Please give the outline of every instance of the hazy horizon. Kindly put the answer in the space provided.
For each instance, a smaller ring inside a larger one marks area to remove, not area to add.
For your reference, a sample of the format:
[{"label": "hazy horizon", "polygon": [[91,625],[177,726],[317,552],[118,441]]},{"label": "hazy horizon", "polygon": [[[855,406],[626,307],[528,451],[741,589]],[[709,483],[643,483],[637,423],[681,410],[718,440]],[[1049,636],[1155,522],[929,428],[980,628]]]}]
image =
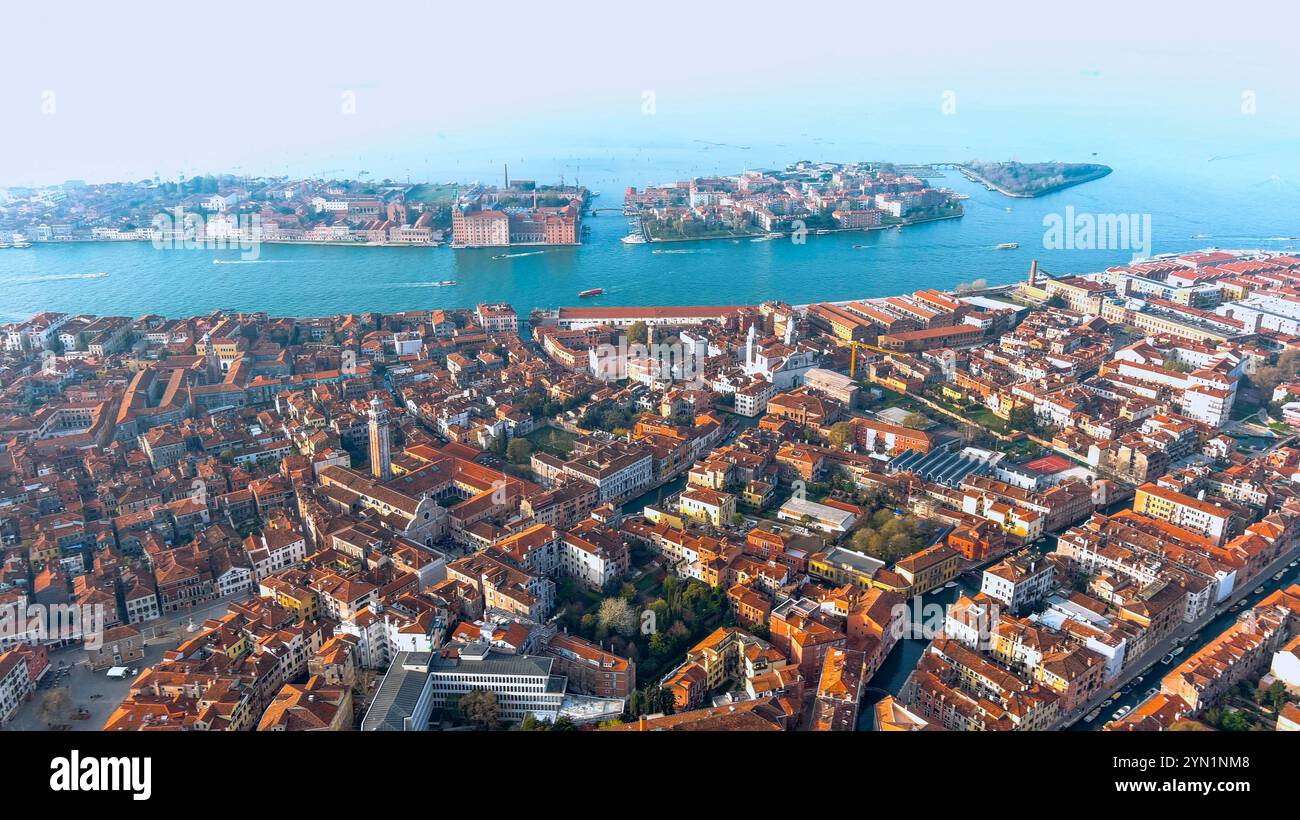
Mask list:
[{"label": "hazy horizon", "polygon": [[[311,15],[243,2],[223,4],[221,19],[156,2],[129,16],[107,6],[81,10],[52,30],[57,36],[17,38],[0,89],[8,127],[0,160],[0,187],[219,173],[313,175],[429,180],[497,179],[505,162],[514,176],[574,175],[599,181],[602,160],[646,158],[646,176],[682,168],[713,172],[783,164],[796,159],[942,161],[968,158],[1085,161],[1143,166],[1250,161],[1264,178],[1288,179],[1299,172],[1300,74],[1282,9],[1253,12],[1246,2],[1227,21],[1203,17],[1192,3],[1173,14],[1107,2],[1076,9],[1017,3],[1000,12],[970,8],[946,11],[850,6],[803,15],[782,4],[752,3],[736,11],[673,2],[638,10],[594,4],[560,16],[535,6],[505,7],[484,21],[476,8],[398,9],[370,28],[339,23],[356,9],[333,1],[315,4]],[[8,11],[12,31],[51,30],[47,12],[26,6]]]}]

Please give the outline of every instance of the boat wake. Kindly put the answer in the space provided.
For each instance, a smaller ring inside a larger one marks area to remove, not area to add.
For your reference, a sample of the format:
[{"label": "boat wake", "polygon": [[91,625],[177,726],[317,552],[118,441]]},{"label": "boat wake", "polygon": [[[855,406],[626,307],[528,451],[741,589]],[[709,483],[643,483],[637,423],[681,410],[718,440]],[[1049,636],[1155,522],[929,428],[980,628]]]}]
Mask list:
[{"label": "boat wake", "polygon": [[100,279],[108,276],[108,272],[96,272],[76,274],[53,274],[30,277],[19,279],[11,280],[10,284],[30,284],[61,281],[66,281]]}]

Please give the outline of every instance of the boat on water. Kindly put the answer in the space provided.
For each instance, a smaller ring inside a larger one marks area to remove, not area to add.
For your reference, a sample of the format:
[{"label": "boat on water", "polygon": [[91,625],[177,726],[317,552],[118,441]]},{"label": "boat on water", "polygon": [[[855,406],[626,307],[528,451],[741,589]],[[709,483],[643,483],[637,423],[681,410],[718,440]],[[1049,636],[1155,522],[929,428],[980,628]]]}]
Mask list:
[{"label": "boat on water", "polygon": [[1117,710],[1112,716],[1112,720],[1117,720],[1121,718],[1125,715],[1132,710],[1132,706],[1127,706],[1127,705]]},{"label": "boat on water", "polygon": [[1185,647],[1179,646],[1173,650],[1170,654],[1174,656],[1180,655],[1183,651]]},{"label": "boat on water", "polygon": [[1100,713],[1100,709],[1094,709],[1085,716],[1084,721],[1087,723],[1091,723],[1098,717]]},{"label": "boat on water", "polygon": [[1162,665],[1169,665],[1173,663],[1175,657],[1173,653],[1170,653],[1163,657],[1161,661]]},{"label": "boat on water", "polygon": [[646,238],[642,234],[636,233],[631,233],[621,239],[621,242],[625,244],[643,244],[647,242]]},{"label": "boat on water", "polygon": [[31,243],[26,238],[23,234],[15,233],[12,237],[12,247],[18,249],[31,247]]},{"label": "boat on water", "polygon": [[1018,243],[1012,242],[1007,242],[1005,243],[1001,243],[995,246],[995,249],[1001,250],[1016,249],[1019,247]]},{"label": "boat on water", "polygon": [[604,293],[603,288],[593,288],[582,291],[578,294],[579,298],[586,298],[598,296]]},{"label": "boat on water", "polygon": [[1273,580],[1280,580],[1284,577],[1284,572],[1279,572],[1274,575],[1273,576]]},{"label": "boat on water", "polygon": [[957,587],[957,583],[952,581],[948,581],[950,582],[945,583],[944,588],[951,589]]},{"label": "boat on water", "polygon": [[1159,687],[1152,687],[1146,691],[1145,696],[1147,699],[1159,693],[1160,689]]},{"label": "boat on water", "polygon": [[439,287],[446,287],[455,286],[458,282],[455,280],[442,280],[433,283],[434,286]]},{"label": "boat on water", "polygon": [[1253,590],[1253,594],[1260,594],[1264,591],[1265,587],[1261,585],[1257,587]]}]

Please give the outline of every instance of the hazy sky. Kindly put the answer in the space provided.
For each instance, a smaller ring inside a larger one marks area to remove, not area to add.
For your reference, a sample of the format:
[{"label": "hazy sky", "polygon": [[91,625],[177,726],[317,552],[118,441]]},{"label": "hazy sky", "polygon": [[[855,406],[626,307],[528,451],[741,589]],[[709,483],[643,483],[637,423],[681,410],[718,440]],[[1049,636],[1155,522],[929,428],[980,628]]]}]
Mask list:
[{"label": "hazy sky", "polygon": [[678,2],[302,3],[221,1],[216,3],[28,4],[6,8],[4,57],[0,80],[0,185],[134,178],[223,171],[403,174],[462,174],[532,151],[601,146],[688,144],[693,140],[803,145],[818,135],[880,140],[883,145],[987,146],[1004,141],[1008,152],[1066,144],[1075,130],[1158,157],[1164,150],[1252,150],[1300,153],[1300,56],[1295,41],[1298,16],[1295,3],[1185,3],[1149,10],[1134,2],[1026,3],[853,3]]}]

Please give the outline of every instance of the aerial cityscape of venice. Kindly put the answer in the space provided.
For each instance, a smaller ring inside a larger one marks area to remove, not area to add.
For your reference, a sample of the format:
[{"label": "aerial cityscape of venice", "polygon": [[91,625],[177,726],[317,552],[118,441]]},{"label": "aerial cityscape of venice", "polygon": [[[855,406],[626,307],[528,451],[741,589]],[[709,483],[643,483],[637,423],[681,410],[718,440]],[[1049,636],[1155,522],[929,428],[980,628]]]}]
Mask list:
[{"label": "aerial cityscape of venice", "polygon": [[[47,39],[18,44],[0,88],[6,114],[0,175],[0,731],[40,743],[36,772],[51,794],[119,791],[139,802],[273,748],[257,731],[392,741],[418,733],[492,734],[495,773],[510,765],[512,734],[642,732],[845,734],[878,755],[916,731],[955,769],[968,733],[1056,732],[1061,746],[1105,750],[1071,789],[1204,794],[1286,786],[1263,771],[1265,740],[1300,731],[1300,111],[1293,27],[1142,12],[1115,32],[1046,29],[1039,6],[905,10],[844,6],[819,24],[776,5],[744,16],[672,2],[633,10],[575,3],[561,15],[509,2],[490,23],[475,9],[390,8],[383,40],[338,28],[356,9],[325,1],[256,8],[248,30],[185,29],[166,5],[151,16],[89,5]],[[324,744],[303,765],[406,754],[406,746]],[[213,745],[177,769],[187,732],[244,732],[248,751]],[[16,30],[55,32],[31,9],[11,13]],[[1261,744],[1205,746],[1195,732]]]}]

